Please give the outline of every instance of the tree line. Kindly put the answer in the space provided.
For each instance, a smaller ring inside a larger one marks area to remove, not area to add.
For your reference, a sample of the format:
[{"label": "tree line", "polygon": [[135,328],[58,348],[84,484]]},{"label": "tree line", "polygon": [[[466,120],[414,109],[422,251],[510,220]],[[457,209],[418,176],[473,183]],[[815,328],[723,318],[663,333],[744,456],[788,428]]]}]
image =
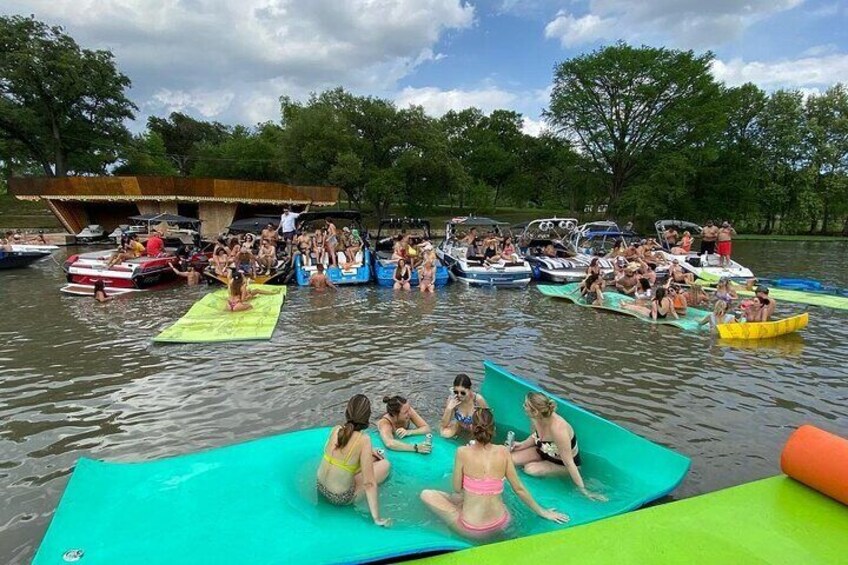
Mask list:
[{"label": "tree line", "polygon": [[713,54],[616,44],[561,62],[555,66],[550,104],[543,114],[550,129],[537,137],[522,133],[523,116],[511,110],[482,111],[473,107],[432,118],[420,107],[399,108],[390,100],[353,94],[341,88],[315,93],[303,102],[280,96],[280,120],[253,125],[229,125],[196,119],[181,113],[150,117],[141,133],[131,134],[126,125],[138,110],[126,93],[131,84],[108,51],[83,49],[59,27],[49,26],[30,17],[1,16],[0,25],[0,175],[169,175],[279,181],[294,184],[332,184],[340,187],[349,206],[386,215],[393,209],[420,216],[447,207],[454,212],[488,212],[499,206],[553,209],[595,217],[606,214],[644,224],[658,218],[733,219],[740,228],[765,233],[848,233],[848,92],[843,84],[807,96],[796,89],[765,92],[751,83],[734,88],[717,81],[710,70]]}]

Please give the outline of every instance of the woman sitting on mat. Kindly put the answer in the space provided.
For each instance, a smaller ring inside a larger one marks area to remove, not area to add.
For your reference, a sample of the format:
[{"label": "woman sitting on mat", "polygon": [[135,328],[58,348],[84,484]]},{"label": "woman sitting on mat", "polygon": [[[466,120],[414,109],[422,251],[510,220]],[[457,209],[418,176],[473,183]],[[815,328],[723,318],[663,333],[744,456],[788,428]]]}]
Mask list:
[{"label": "woman sitting on mat", "polygon": [[[396,451],[413,451],[417,453],[427,454],[431,452],[431,443],[427,442],[409,444],[398,440],[411,436],[428,434],[432,431],[429,426],[404,397],[397,395],[384,397],[383,401],[386,405],[386,412],[377,422],[377,429],[384,444],[388,449]],[[411,430],[410,423],[414,426]]]},{"label": "woman sitting on mat", "polygon": [[523,408],[531,422],[533,433],[523,441],[512,445],[512,460],[516,466],[521,466],[528,475],[540,477],[569,475],[582,494],[591,500],[606,501],[606,497],[598,493],[594,493],[586,489],[579,468],[581,461],[576,433],[570,424],[562,417],[556,413],[556,402],[542,393],[531,392],[526,395]]},{"label": "woman sitting on mat", "polygon": [[228,285],[228,296],[225,310],[232,312],[246,311],[254,307],[244,301],[244,296],[246,289],[246,278],[238,271],[233,268]]},{"label": "woman sitting on mat", "polygon": [[568,522],[568,516],[554,510],[541,508],[519,478],[507,447],[491,443],[495,432],[494,419],[491,411],[487,408],[476,408],[472,416],[474,443],[457,449],[452,478],[454,494],[433,490],[422,490],[421,500],[442,520],[461,535],[472,537],[486,537],[503,531],[510,524],[511,516],[503,501],[504,479],[508,481],[519,498],[540,517],[562,524]]},{"label": "woman sitting on mat", "polygon": [[709,307],[709,297],[702,287],[699,283],[693,283],[688,290],[685,292],[687,304],[692,307]]},{"label": "woman sitting on mat", "polygon": [[727,312],[728,307],[726,302],[719,300],[716,301],[712,312],[699,321],[699,325],[709,324],[710,329],[712,333],[717,333],[717,328],[715,327],[719,324],[736,323],[736,319],[734,315]]},{"label": "woman sitting on mat", "polygon": [[622,308],[633,311],[647,318],[653,319],[655,321],[663,320],[670,316],[675,319],[678,319],[678,315],[675,309],[672,299],[666,295],[666,289],[663,287],[656,288],[654,297],[651,303],[650,308],[633,304],[623,304]]},{"label": "woman sitting on mat", "polygon": [[589,274],[581,284],[580,291],[586,303],[596,306],[603,306],[603,282],[599,275],[595,274]]},{"label": "woman sitting on mat", "polygon": [[458,374],[453,381],[453,386],[449,395],[443,415],[440,422],[440,437],[450,438],[455,436],[462,431],[470,432],[472,428],[472,418],[474,411],[477,407],[488,408],[488,404],[481,395],[475,393],[471,390],[472,384],[467,374]]},{"label": "woman sitting on mat", "polygon": [[333,427],[323,450],[323,457],[318,469],[316,486],[319,495],[332,504],[340,506],[349,505],[365,493],[373,522],[380,526],[389,526],[391,521],[380,516],[378,492],[378,485],[387,478],[390,468],[389,462],[373,451],[370,437],[362,431],[368,427],[371,414],[371,405],[367,397],[359,393],[350,399],[347,405],[344,424]]}]

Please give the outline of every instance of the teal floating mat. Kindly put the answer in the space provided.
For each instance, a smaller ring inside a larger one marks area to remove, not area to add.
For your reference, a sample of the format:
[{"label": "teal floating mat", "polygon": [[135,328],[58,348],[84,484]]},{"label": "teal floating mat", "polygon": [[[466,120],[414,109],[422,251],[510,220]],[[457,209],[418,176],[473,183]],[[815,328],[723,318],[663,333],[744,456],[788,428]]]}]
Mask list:
[{"label": "teal floating mat", "polygon": [[[425,488],[448,489],[457,442],[434,437],[433,454],[386,452],[393,471],[380,489],[381,514],[396,521],[390,529],[374,526],[363,500],[353,508],[338,508],[318,500],[315,489],[315,474],[329,427],[283,434],[199,453],[143,463],[110,463],[83,458],[78,463],[33,562],[39,565],[67,563],[63,556],[80,556],[80,564],[346,563],[375,561],[470,547],[473,543],[456,535],[429,513],[417,495]],[[561,399],[558,410],[574,427],[580,438],[583,463],[581,470],[589,488],[606,493],[608,503],[592,502],[580,495],[568,478],[522,478],[540,504],[569,513],[571,522],[562,527],[532,515],[507,487],[505,496],[515,520],[503,537],[510,538],[547,532],[589,522],[631,510],[672,491],[688,472],[689,459]],[[510,429],[519,430],[519,439],[527,435],[529,423],[522,409],[524,394],[537,388],[486,361],[482,393],[493,408],[501,437]]]},{"label": "teal floating mat", "polygon": [[249,302],[253,307],[249,310],[237,312],[228,311],[227,306],[228,289],[222,289],[208,294],[196,302],[183,317],[154,338],[153,342],[178,343],[198,343],[253,340],[266,340],[272,337],[286,293],[285,287],[267,285],[251,285],[251,289],[261,289],[276,293],[271,295],[258,295]]},{"label": "teal floating mat", "polygon": [[610,311],[630,316],[645,322],[663,325],[671,325],[687,331],[696,332],[700,331],[709,332],[709,325],[700,326],[698,322],[710,312],[688,307],[686,316],[680,315],[678,319],[669,318],[655,321],[623,307],[623,305],[634,302],[633,298],[611,290],[603,293],[604,306],[597,306],[586,303],[579,291],[579,283],[571,283],[563,285],[536,285],[541,293],[550,297],[566,299],[580,306]]}]

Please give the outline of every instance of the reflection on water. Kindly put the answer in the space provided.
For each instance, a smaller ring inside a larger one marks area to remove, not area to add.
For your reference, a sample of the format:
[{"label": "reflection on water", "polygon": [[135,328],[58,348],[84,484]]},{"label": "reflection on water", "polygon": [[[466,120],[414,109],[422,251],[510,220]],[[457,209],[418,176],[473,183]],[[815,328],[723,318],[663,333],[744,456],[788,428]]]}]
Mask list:
[{"label": "reflection on water", "polygon": [[[531,287],[528,291],[476,290],[454,285],[428,296],[373,287],[349,288],[320,295],[292,287],[272,341],[257,343],[152,346],[150,338],[180,316],[208,289],[179,287],[140,294],[99,305],[87,299],[60,295],[62,276],[54,261],[43,261],[30,269],[0,273],[0,458],[0,561],[27,562],[36,548],[78,456],[122,461],[144,460],[195,451],[298,428],[334,424],[340,417],[347,398],[359,391],[376,401],[387,393],[404,393],[431,423],[438,419],[455,372],[480,376],[482,359],[491,360],[640,434],[692,456],[692,472],[674,496],[685,497],[777,473],[780,446],[792,428],[807,421],[838,432],[848,429],[847,313],[780,303],[782,315],[811,311],[811,323],[803,333],[768,342],[730,343],[547,299]],[[847,244],[740,242],[733,246],[739,260],[764,277],[796,275],[848,287]],[[386,489],[385,503],[401,514],[405,502]],[[521,517],[520,503],[509,504]],[[303,488],[314,489],[311,475]]]}]

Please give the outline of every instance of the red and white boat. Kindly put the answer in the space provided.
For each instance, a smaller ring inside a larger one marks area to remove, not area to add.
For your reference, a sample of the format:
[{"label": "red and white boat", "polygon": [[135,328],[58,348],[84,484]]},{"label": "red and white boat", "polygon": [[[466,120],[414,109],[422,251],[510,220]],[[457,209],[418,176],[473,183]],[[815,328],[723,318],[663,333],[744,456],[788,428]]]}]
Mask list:
[{"label": "red and white boat", "polygon": [[126,260],[107,268],[114,251],[99,251],[74,255],[65,260],[64,267],[69,284],[62,288],[63,292],[74,294],[92,294],[95,281],[103,280],[107,290],[121,290],[128,291],[146,289],[177,278],[170,265],[177,263],[177,257],[171,254],[155,257],[144,256]]}]

